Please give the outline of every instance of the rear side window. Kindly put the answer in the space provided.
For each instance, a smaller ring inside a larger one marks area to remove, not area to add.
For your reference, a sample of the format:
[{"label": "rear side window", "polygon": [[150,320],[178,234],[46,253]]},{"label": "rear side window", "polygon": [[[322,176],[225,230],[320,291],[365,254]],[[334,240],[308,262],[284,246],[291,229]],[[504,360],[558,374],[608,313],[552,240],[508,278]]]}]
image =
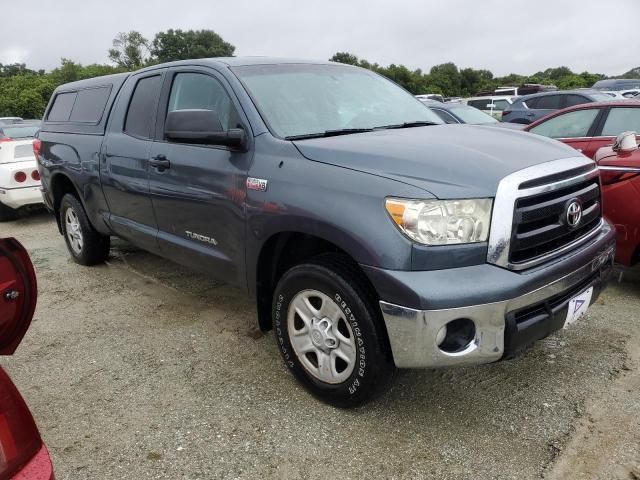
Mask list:
[{"label": "rear side window", "polygon": [[47,117],[47,121],[58,122],[64,122],[69,121],[70,116],[77,96],[77,92],[69,92],[67,93],[61,93],[57,95]]},{"label": "rear side window", "polygon": [[561,102],[561,95],[550,95],[548,96],[538,97],[535,109],[559,109]]},{"label": "rear side window", "polygon": [[612,108],[605,122],[601,136],[616,136],[625,131],[635,131],[636,133],[640,133],[640,108]]},{"label": "rear side window", "polygon": [[78,91],[76,100],[69,119],[71,122],[88,123],[98,123],[100,120],[105,109],[111,90],[111,86],[104,86],[106,87],[92,88]]},{"label": "rear side window", "polygon": [[445,123],[450,124],[455,124],[459,123],[452,115],[445,111],[440,109],[434,108],[430,109],[439,116]]},{"label": "rear side window", "polygon": [[150,76],[138,80],[136,85],[127,112],[124,128],[124,132],[130,135],[143,138],[151,138],[151,128],[155,118],[157,103],[161,85],[161,75]]},{"label": "rear side window", "polygon": [[482,110],[486,110],[491,108],[486,105],[488,105],[492,104],[491,99],[484,99],[480,100],[474,100],[467,102],[467,104],[473,107]]},{"label": "rear side window", "polygon": [[566,96],[566,103],[565,107],[567,107],[579,105],[586,103],[590,103],[592,101],[591,100],[583,96],[574,94],[570,94]]},{"label": "rear side window", "polygon": [[99,123],[101,119],[111,92],[111,86],[103,86],[101,87],[84,89],[76,92],[69,92],[61,93],[57,95],[47,117],[47,121],[54,122],[90,123],[95,124]]},{"label": "rear side window", "polygon": [[496,110],[506,110],[509,106],[510,105],[508,101],[506,100],[495,100],[494,102]]}]

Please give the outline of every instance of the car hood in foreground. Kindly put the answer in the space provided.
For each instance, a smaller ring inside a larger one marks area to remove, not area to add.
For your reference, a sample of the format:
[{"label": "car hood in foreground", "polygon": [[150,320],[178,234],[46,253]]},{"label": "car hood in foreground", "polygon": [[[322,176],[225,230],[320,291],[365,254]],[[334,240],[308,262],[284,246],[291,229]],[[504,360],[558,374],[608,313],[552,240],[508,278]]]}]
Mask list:
[{"label": "car hood in foreground", "polygon": [[439,198],[458,198],[491,197],[495,195],[499,181],[511,173],[539,163],[577,156],[575,150],[555,140],[509,129],[467,125],[439,125],[402,129],[382,130],[364,133],[316,139],[298,140],[294,143],[301,153],[310,160],[331,164],[397,180],[426,190]]}]

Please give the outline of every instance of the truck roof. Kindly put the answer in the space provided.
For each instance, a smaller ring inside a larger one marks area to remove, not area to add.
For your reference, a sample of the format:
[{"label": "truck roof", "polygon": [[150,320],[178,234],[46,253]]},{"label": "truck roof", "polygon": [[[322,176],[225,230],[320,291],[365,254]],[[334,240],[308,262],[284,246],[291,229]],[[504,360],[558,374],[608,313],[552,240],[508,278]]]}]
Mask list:
[{"label": "truck roof", "polygon": [[324,61],[296,58],[284,58],[260,56],[247,56],[245,57],[221,57],[185,60],[175,61],[147,67],[142,70],[153,70],[160,67],[164,68],[167,67],[189,65],[202,65],[232,67],[255,65],[301,64],[313,64],[324,65],[337,64],[336,62]]}]

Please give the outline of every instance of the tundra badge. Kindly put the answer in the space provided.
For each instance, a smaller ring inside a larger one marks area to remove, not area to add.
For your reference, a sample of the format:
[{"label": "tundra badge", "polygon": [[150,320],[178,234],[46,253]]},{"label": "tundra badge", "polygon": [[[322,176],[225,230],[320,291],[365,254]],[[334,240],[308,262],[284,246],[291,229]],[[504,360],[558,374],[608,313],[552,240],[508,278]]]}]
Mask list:
[{"label": "tundra badge", "polygon": [[189,238],[214,245],[216,245],[219,243],[214,238],[196,233],[189,231],[185,231],[186,234]]}]

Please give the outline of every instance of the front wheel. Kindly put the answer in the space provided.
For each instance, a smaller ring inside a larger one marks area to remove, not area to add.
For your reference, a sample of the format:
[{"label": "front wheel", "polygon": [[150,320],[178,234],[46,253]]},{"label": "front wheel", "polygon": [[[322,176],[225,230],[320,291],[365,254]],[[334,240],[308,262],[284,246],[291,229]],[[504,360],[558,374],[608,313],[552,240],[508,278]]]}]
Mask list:
[{"label": "front wheel", "polygon": [[99,233],[92,226],[80,201],[73,194],[66,194],[61,201],[59,212],[61,229],[67,245],[68,249],[76,263],[87,266],[93,265],[104,262],[108,256],[110,245],[110,238]]},{"label": "front wheel", "polygon": [[293,267],[283,275],[275,291],[273,313],[274,329],[279,348],[286,364],[299,381],[314,395],[326,402],[339,407],[354,407],[362,404],[383,392],[391,382],[395,369],[376,299],[360,272],[346,259],[335,256],[321,256],[307,263]]}]

